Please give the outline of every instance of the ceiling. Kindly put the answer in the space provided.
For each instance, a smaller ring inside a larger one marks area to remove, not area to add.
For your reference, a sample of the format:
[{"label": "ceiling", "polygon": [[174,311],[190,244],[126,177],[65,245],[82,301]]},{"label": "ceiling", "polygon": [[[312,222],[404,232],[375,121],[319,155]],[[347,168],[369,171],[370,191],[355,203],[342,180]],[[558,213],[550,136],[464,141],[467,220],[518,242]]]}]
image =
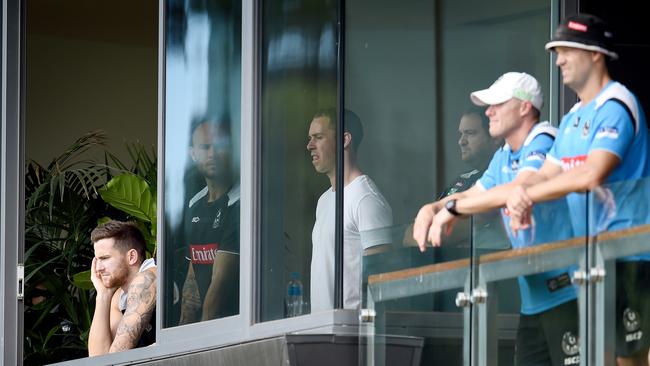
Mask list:
[{"label": "ceiling", "polygon": [[33,35],[49,36],[80,39],[92,41],[158,45],[158,0],[152,0],[37,0],[26,0],[26,30],[28,36]]}]

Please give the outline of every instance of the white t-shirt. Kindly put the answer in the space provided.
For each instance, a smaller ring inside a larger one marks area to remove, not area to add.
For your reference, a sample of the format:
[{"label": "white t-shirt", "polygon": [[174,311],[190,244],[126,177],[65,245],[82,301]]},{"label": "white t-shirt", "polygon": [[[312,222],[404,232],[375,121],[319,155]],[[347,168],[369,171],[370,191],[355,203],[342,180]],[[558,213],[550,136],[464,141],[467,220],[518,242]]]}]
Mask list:
[{"label": "white t-shirt", "polygon": [[[344,231],[344,308],[351,309],[359,309],[360,301],[360,294],[361,272],[363,250],[373,246],[390,243],[389,230],[373,230],[391,227],[393,218],[391,207],[368,176],[363,175],[356,178],[344,188],[344,215],[343,219]],[[311,311],[314,312],[332,309],[334,302],[335,238],[335,201],[336,193],[330,188],[322,194],[318,201],[316,212],[316,219],[312,233],[311,290]]]}]

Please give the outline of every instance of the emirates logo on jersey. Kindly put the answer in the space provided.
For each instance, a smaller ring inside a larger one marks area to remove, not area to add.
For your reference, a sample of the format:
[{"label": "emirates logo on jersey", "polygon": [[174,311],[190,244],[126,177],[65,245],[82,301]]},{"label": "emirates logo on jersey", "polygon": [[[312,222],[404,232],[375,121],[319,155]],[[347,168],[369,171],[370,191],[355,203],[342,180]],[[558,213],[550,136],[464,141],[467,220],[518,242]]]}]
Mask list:
[{"label": "emirates logo on jersey", "polygon": [[561,158],[563,170],[566,171],[573,169],[575,167],[583,165],[586,161],[587,155],[578,155],[580,156],[568,157]]},{"label": "emirates logo on jersey", "polygon": [[190,258],[192,264],[213,264],[216,255],[219,248],[219,243],[210,243],[208,244],[190,244]]}]

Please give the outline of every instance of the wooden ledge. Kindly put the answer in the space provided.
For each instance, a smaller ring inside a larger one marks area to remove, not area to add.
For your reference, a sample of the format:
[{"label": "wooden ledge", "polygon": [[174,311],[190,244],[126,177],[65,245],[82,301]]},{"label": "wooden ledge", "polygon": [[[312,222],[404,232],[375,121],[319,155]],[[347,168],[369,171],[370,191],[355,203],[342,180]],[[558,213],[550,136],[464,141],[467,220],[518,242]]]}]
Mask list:
[{"label": "wooden ledge", "polygon": [[470,258],[450,261],[418,267],[409,268],[402,270],[377,274],[368,276],[368,284],[373,284],[398,280],[410,278],[419,277],[420,275],[447,271],[464,268],[469,268]]},{"label": "wooden ledge", "polygon": [[[535,255],[543,253],[586,246],[586,237],[578,237],[569,239],[523,248],[502,251],[483,255],[479,257],[478,262],[482,264],[496,262]],[[465,268],[469,268],[470,258],[451,261],[406,269],[396,271],[376,274],[368,276],[368,284],[375,284],[418,277],[423,275]],[[611,240],[650,233],[650,225],[643,225],[625,229],[606,232],[595,237],[599,243],[606,242]]]}]

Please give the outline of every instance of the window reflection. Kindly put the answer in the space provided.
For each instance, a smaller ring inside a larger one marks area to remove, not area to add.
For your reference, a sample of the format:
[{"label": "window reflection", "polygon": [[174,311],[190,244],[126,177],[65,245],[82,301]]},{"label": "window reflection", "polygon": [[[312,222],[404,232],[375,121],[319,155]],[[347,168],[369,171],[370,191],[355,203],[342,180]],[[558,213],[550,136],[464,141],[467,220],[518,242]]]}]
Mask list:
[{"label": "window reflection", "polygon": [[231,163],[232,155],[231,137],[228,124],[200,120],[193,124],[190,154],[200,176],[205,180],[206,186],[190,199],[184,219],[184,238],[187,245],[187,259],[188,271],[182,288],[180,324],[185,324],[197,321],[238,314],[239,252],[239,188],[234,179]]},{"label": "window reflection", "polygon": [[[286,0],[270,0],[262,3],[261,133],[261,154],[262,164],[260,256],[261,260],[260,285],[260,319],[264,321],[295,315],[295,306],[289,306],[294,300],[295,278],[302,284],[302,300],[301,313],[309,312],[310,304],[309,294],[312,283],[310,267],[312,254],[312,232],[318,198],[330,185],[328,181],[314,171],[309,153],[305,148],[310,123],[317,111],[337,104],[336,53],[335,35],[336,15],[336,2],[331,0],[304,1]],[[330,220],[334,225],[334,216]]]},{"label": "window reflection", "polygon": [[[445,236],[441,247],[421,253],[414,247],[409,227],[421,206],[443,196],[468,189],[481,175],[499,143],[481,133],[484,109],[471,110],[470,92],[483,88],[506,71],[528,72],[542,82],[542,88],[548,90],[550,59],[543,46],[549,35],[550,4],[542,1],[514,3],[499,1],[487,3],[476,0],[453,1],[445,0],[430,2],[406,1],[397,6],[388,0],[346,2],[345,77],[345,108],[355,111],[363,119],[366,132],[359,161],[364,170],[376,183],[392,208],[395,225],[392,251],[364,259],[364,272],[371,274],[402,270],[405,276],[409,269],[444,262],[444,266],[425,268],[461,268],[458,260],[472,257],[472,243],[478,255],[511,248],[497,212],[473,217],[476,234],[473,238],[469,220],[455,226],[452,236]],[[416,295],[375,303],[378,318],[385,318],[384,327],[375,331],[414,335],[413,324],[418,324],[418,335],[427,337],[422,363],[462,364],[462,336],[440,336],[442,328],[462,334],[463,319],[454,302],[455,296],[462,288],[450,290],[443,284],[432,284],[438,291],[409,292]],[[516,282],[503,282],[490,294],[508,301],[500,301],[498,312],[517,315],[519,294]],[[547,118],[548,108],[541,108],[542,120]]]},{"label": "window reflection", "polygon": [[169,0],[167,4],[167,14],[165,157],[165,250],[166,272],[164,276],[164,327],[239,314],[239,229],[240,102],[241,4],[229,1],[205,2]]}]

